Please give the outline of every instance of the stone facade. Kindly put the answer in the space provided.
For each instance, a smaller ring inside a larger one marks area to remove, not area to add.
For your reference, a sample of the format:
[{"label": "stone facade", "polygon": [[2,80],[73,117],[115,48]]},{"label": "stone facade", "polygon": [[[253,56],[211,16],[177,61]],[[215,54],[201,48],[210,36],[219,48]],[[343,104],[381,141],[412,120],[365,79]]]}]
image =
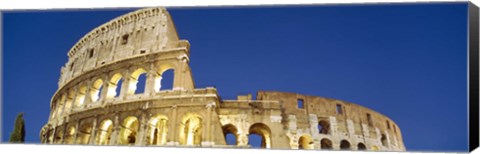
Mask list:
[{"label": "stone facade", "polygon": [[[189,64],[189,41],[179,39],[169,13],[163,8],[149,8],[132,12],[112,20],[98,27],[87,34],[68,52],[69,60],[61,70],[58,89],[52,98],[50,106],[51,112],[49,120],[40,133],[42,143],[55,144],[120,145],[224,147],[249,147],[249,135],[255,134],[262,137],[262,147],[280,149],[367,150],[396,151],[406,151],[399,127],[389,118],[365,107],[334,99],[283,92],[259,91],[255,100],[249,95],[238,96],[238,100],[222,100],[214,87],[195,88]],[[172,69],[174,73],[172,89],[162,89],[162,73]],[[145,88],[141,93],[137,93],[137,85],[141,74],[146,76]],[[236,139],[236,144],[227,146],[226,135],[231,133]]]}]

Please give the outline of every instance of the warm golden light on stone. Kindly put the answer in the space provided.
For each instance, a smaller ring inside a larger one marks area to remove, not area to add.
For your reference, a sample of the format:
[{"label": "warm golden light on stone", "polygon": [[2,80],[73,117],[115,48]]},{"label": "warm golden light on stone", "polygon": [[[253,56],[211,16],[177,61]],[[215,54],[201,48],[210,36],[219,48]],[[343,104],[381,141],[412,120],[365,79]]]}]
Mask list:
[{"label": "warm golden light on stone", "polygon": [[[172,19],[166,8],[146,8],[120,16],[94,29],[79,40],[68,52],[69,60],[61,69],[58,89],[52,97],[50,118],[40,133],[42,143],[53,144],[118,145],[153,146],[177,146],[250,148],[255,147],[279,149],[343,150],[405,151],[400,127],[391,119],[373,110],[351,103],[334,99],[287,92],[259,91],[253,99],[252,94],[240,95],[234,100],[224,100],[215,87],[195,87],[190,64],[190,45],[188,41],[179,39]],[[249,141],[249,137],[261,137],[260,145],[254,145],[254,141]],[[231,134],[234,141],[227,145],[227,134]],[[139,84],[145,85],[144,89],[136,89]],[[140,76],[142,80],[145,74],[145,81],[138,80]],[[166,74],[174,73],[172,78]],[[164,83],[170,80],[174,83]]]}]

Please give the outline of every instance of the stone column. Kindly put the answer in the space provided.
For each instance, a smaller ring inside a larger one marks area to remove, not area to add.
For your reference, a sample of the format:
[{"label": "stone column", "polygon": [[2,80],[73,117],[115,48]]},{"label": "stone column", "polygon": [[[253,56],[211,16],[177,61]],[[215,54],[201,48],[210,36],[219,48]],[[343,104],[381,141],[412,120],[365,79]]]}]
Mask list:
[{"label": "stone column", "polygon": [[391,150],[393,146],[392,145],[389,134],[386,130],[385,132],[384,130],[387,142],[387,146],[386,147],[390,150]]},{"label": "stone column", "polygon": [[146,118],[144,113],[143,115],[142,113],[141,118],[140,124],[138,132],[137,137],[138,138],[135,144],[136,145],[144,145],[145,141],[144,142],[145,138],[145,135],[146,125],[147,127],[146,122]]},{"label": "stone column", "polygon": [[60,117],[62,117],[64,115],[65,111],[66,104],[68,95],[68,91],[67,94],[63,93],[65,94],[61,94],[63,95],[59,97],[61,97],[59,103],[60,101],[60,105],[59,108],[61,108],[61,112],[59,112],[56,119],[60,119]]},{"label": "stone column", "polygon": [[206,126],[207,131],[206,134],[207,136],[206,141],[209,142],[213,142],[213,136],[211,136],[215,133],[212,133],[211,123],[212,119],[211,117],[212,111],[213,110],[214,110],[216,106],[215,102],[212,102],[206,105],[207,113],[207,119],[206,123],[207,127]]},{"label": "stone column", "polygon": [[96,136],[97,124],[97,118],[95,118],[93,122],[92,131],[90,135],[90,139],[89,143],[90,145],[94,145],[96,140]]},{"label": "stone column", "polygon": [[77,143],[77,139],[79,131],[78,129],[79,127],[79,123],[81,122],[77,121],[75,125],[75,133],[73,137],[73,144],[77,144],[76,141]]},{"label": "stone column", "polygon": [[87,88],[85,96],[84,103],[82,106],[82,108],[86,108],[87,106],[93,102],[91,98],[91,91],[93,82],[92,81],[88,81],[87,84],[86,88],[87,86]]},{"label": "stone column", "polygon": [[182,57],[178,57],[177,63],[177,67],[175,68],[174,73],[173,90],[178,90],[193,89],[193,85],[192,81],[187,81],[190,80],[191,80],[191,76],[189,72],[188,60],[187,59]]},{"label": "stone column", "polygon": [[62,135],[60,144],[64,144],[65,140],[65,135],[66,137],[65,133],[66,135],[68,130],[67,131],[68,127],[67,129],[67,123],[66,121],[63,125],[63,134]]},{"label": "stone column", "polygon": [[114,122],[114,126],[112,127],[114,127],[111,134],[110,145],[118,145],[118,139],[117,139],[119,135],[121,127],[120,128],[121,124],[119,123],[119,119],[118,115],[115,115]]},{"label": "stone column", "polygon": [[149,95],[149,96],[153,94],[154,92],[155,94],[155,80],[156,74],[151,73],[154,71],[148,71],[146,75],[146,79],[145,88],[144,94]]},{"label": "stone column", "polygon": [[[69,100],[71,100],[71,104],[69,109],[64,113],[72,113],[72,112],[75,107],[75,103],[76,103],[75,99],[77,95],[78,91],[78,86],[77,86],[73,88],[67,92],[67,100],[71,99]],[[70,92],[73,91],[73,95],[74,96],[70,97]],[[65,106],[67,105],[65,102]]]},{"label": "stone column", "polygon": [[109,81],[107,77],[103,76],[102,79],[103,81],[102,90],[99,95],[100,98],[99,98],[95,104],[97,105],[101,105],[102,101],[104,101],[107,95]]},{"label": "stone column", "polygon": [[55,144],[56,132],[56,126],[57,128],[56,124],[53,128],[51,137],[52,139],[51,140],[51,144]]},{"label": "stone column", "polygon": [[248,134],[245,132],[241,133],[238,133],[237,136],[238,137],[237,140],[237,146],[241,146],[243,147],[248,145]]},{"label": "stone column", "polygon": [[128,79],[127,85],[128,83],[128,88],[127,95],[135,95],[135,92],[138,87],[137,86],[138,82],[138,78],[135,78],[131,76],[130,76],[126,79]]},{"label": "stone column", "polygon": [[122,71],[123,77],[122,86],[120,91],[119,98],[124,99],[125,99],[128,94],[128,89],[129,89],[131,74],[130,76],[130,71],[126,70],[123,73]]},{"label": "stone column", "polygon": [[177,137],[177,119],[176,121],[177,117],[177,106],[175,105],[173,106],[172,107],[171,121],[168,129],[168,130],[172,132],[170,133],[169,134],[169,138],[170,142],[174,142],[172,143],[168,143],[166,144],[173,145],[174,145],[176,141],[177,143],[178,141],[176,135]]}]

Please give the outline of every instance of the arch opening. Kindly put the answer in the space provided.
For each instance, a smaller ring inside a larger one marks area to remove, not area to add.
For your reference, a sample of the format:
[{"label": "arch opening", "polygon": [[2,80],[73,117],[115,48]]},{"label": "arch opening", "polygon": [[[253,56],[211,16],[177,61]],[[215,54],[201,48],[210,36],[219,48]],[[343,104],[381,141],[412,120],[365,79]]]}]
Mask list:
[{"label": "arch opening", "polygon": [[107,98],[114,98],[119,96],[120,94],[123,81],[123,76],[119,73],[114,74],[110,80],[110,81],[107,94]]},{"label": "arch opening", "polygon": [[199,115],[193,114],[188,114],[183,118],[182,123],[180,129],[180,140],[182,145],[200,145],[202,140],[202,120]]},{"label": "arch opening", "polygon": [[387,139],[385,134],[382,134],[381,136],[381,140],[382,146],[383,146],[387,147],[388,145]]},{"label": "arch opening", "polygon": [[343,150],[350,150],[351,145],[350,144],[347,140],[342,140],[340,143],[340,149]]},{"label": "arch opening", "polygon": [[160,76],[156,77],[156,85],[155,87],[156,91],[168,90],[172,90],[173,89],[174,73],[174,69],[172,68],[170,68],[162,72]]},{"label": "arch opening", "polygon": [[150,145],[162,145],[166,144],[167,140],[168,125],[168,119],[166,116],[160,115],[156,115],[149,120],[147,142]]},{"label": "arch opening", "polygon": [[120,145],[134,145],[136,142],[136,137],[138,129],[139,123],[137,118],[132,116],[129,116],[123,120],[123,122],[121,126],[122,127],[120,131],[119,142]]},{"label": "arch opening", "polygon": [[329,122],[325,120],[321,120],[320,122],[319,120],[317,127],[318,129],[320,134],[330,134],[330,124]]},{"label": "arch opening", "polygon": [[229,124],[222,126],[223,133],[225,137],[226,144],[229,145],[237,145],[238,143],[238,138],[237,134],[238,132],[237,128],[233,125],[232,124]]},{"label": "arch opening", "polygon": [[56,117],[60,117],[63,111],[64,107],[64,102],[66,98],[65,94],[64,96],[63,94],[59,100],[58,100],[57,104],[56,108],[57,106]]},{"label": "arch opening", "polygon": [[92,128],[92,125],[88,123],[84,124],[80,127],[80,128],[77,135],[77,139],[76,144],[89,144]]},{"label": "arch opening", "polygon": [[146,73],[142,73],[144,74],[139,75],[137,81],[137,87],[135,91],[135,94],[141,94],[145,92],[146,80]]},{"label": "arch opening", "polygon": [[298,141],[298,145],[299,145],[298,149],[314,149],[314,143],[312,138],[310,138],[312,137],[308,135],[304,135],[300,137]]},{"label": "arch opening", "polygon": [[357,145],[357,149],[360,150],[366,150],[366,146],[362,143],[358,143]]},{"label": "arch opening", "polygon": [[[136,70],[131,74],[130,79],[128,91],[128,94],[136,94],[143,93],[145,89],[145,82],[146,80],[144,79],[146,75],[146,70],[142,68],[140,68]],[[138,85],[139,80],[139,78],[140,76],[142,81],[139,86],[139,83]]]},{"label": "arch opening", "polygon": [[62,142],[63,134],[64,136],[63,130],[57,130],[55,133],[54,143],[56,144],[60,144]]},{"label": "arch opening", "polygon": [[73,106],[74,96],[75,94],[73,90],[72,90],[68,92],[65,105],[64,110],[63,112],[65,113],[69,113],[71,110]]},{"label": "arch opening", "polygon": [[321,149],[325,149],[330,150],[332,149],[332,144],[331,140],[325,138],[321,140]]},{"label": "arch opening", "polygon": [[100,99],[100,95],[103,88],[103,80],[99,79],[97,79],[93,84],[90,90],[90,93],[92,102],[95,102],[99,100]]},{"label": "arch opening", "polygon": [[87,87],[84,85],[80,87],[75,100],[75,107],[80,107],[84,104],[85,96],[87,91]]},{"label": "arch opening", "polygon": [[96,144],[99,145],[108,145],[110,143],[111,135],[111,134],[113,130],[113,122],[110,120],[108,119],[101,121],[97,135]]},{"label": "arch opening", "polygon": [[[270,128],[266,125],[262,123],[257,123],[250,126],[249,131],[249,139],[248,144],[254,147],[256,146],[251,143],[254,143],[254,140],[251,140],[250,137],[251,135],[257,135],[261,137],[261,143],[260,147],[263,148],[271,148],[271,133]],[[251,136],[253,137],[255,136]]]},{"label": "arch opening", "polygon": [[73,144],[74,142],[74,136],[76,132],[75,128],[72,126],[70,126],[67,130],[67,131],[64,138],[64,144]]}]

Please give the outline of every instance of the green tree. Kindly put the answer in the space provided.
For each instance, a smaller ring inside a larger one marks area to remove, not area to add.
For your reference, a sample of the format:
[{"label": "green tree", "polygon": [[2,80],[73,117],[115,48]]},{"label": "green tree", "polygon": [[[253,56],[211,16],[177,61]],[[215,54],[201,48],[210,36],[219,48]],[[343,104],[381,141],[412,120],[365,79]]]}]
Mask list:
[{"label": "green tree", "polygon": [[10,138],[9,142],[14,143],[24,143],[25,139],[25,126],[23,117],[23,113],[19,113],[17,116],[16,121],[15,119],[15,124],[14,128],[13,133],[12,132]]}]

